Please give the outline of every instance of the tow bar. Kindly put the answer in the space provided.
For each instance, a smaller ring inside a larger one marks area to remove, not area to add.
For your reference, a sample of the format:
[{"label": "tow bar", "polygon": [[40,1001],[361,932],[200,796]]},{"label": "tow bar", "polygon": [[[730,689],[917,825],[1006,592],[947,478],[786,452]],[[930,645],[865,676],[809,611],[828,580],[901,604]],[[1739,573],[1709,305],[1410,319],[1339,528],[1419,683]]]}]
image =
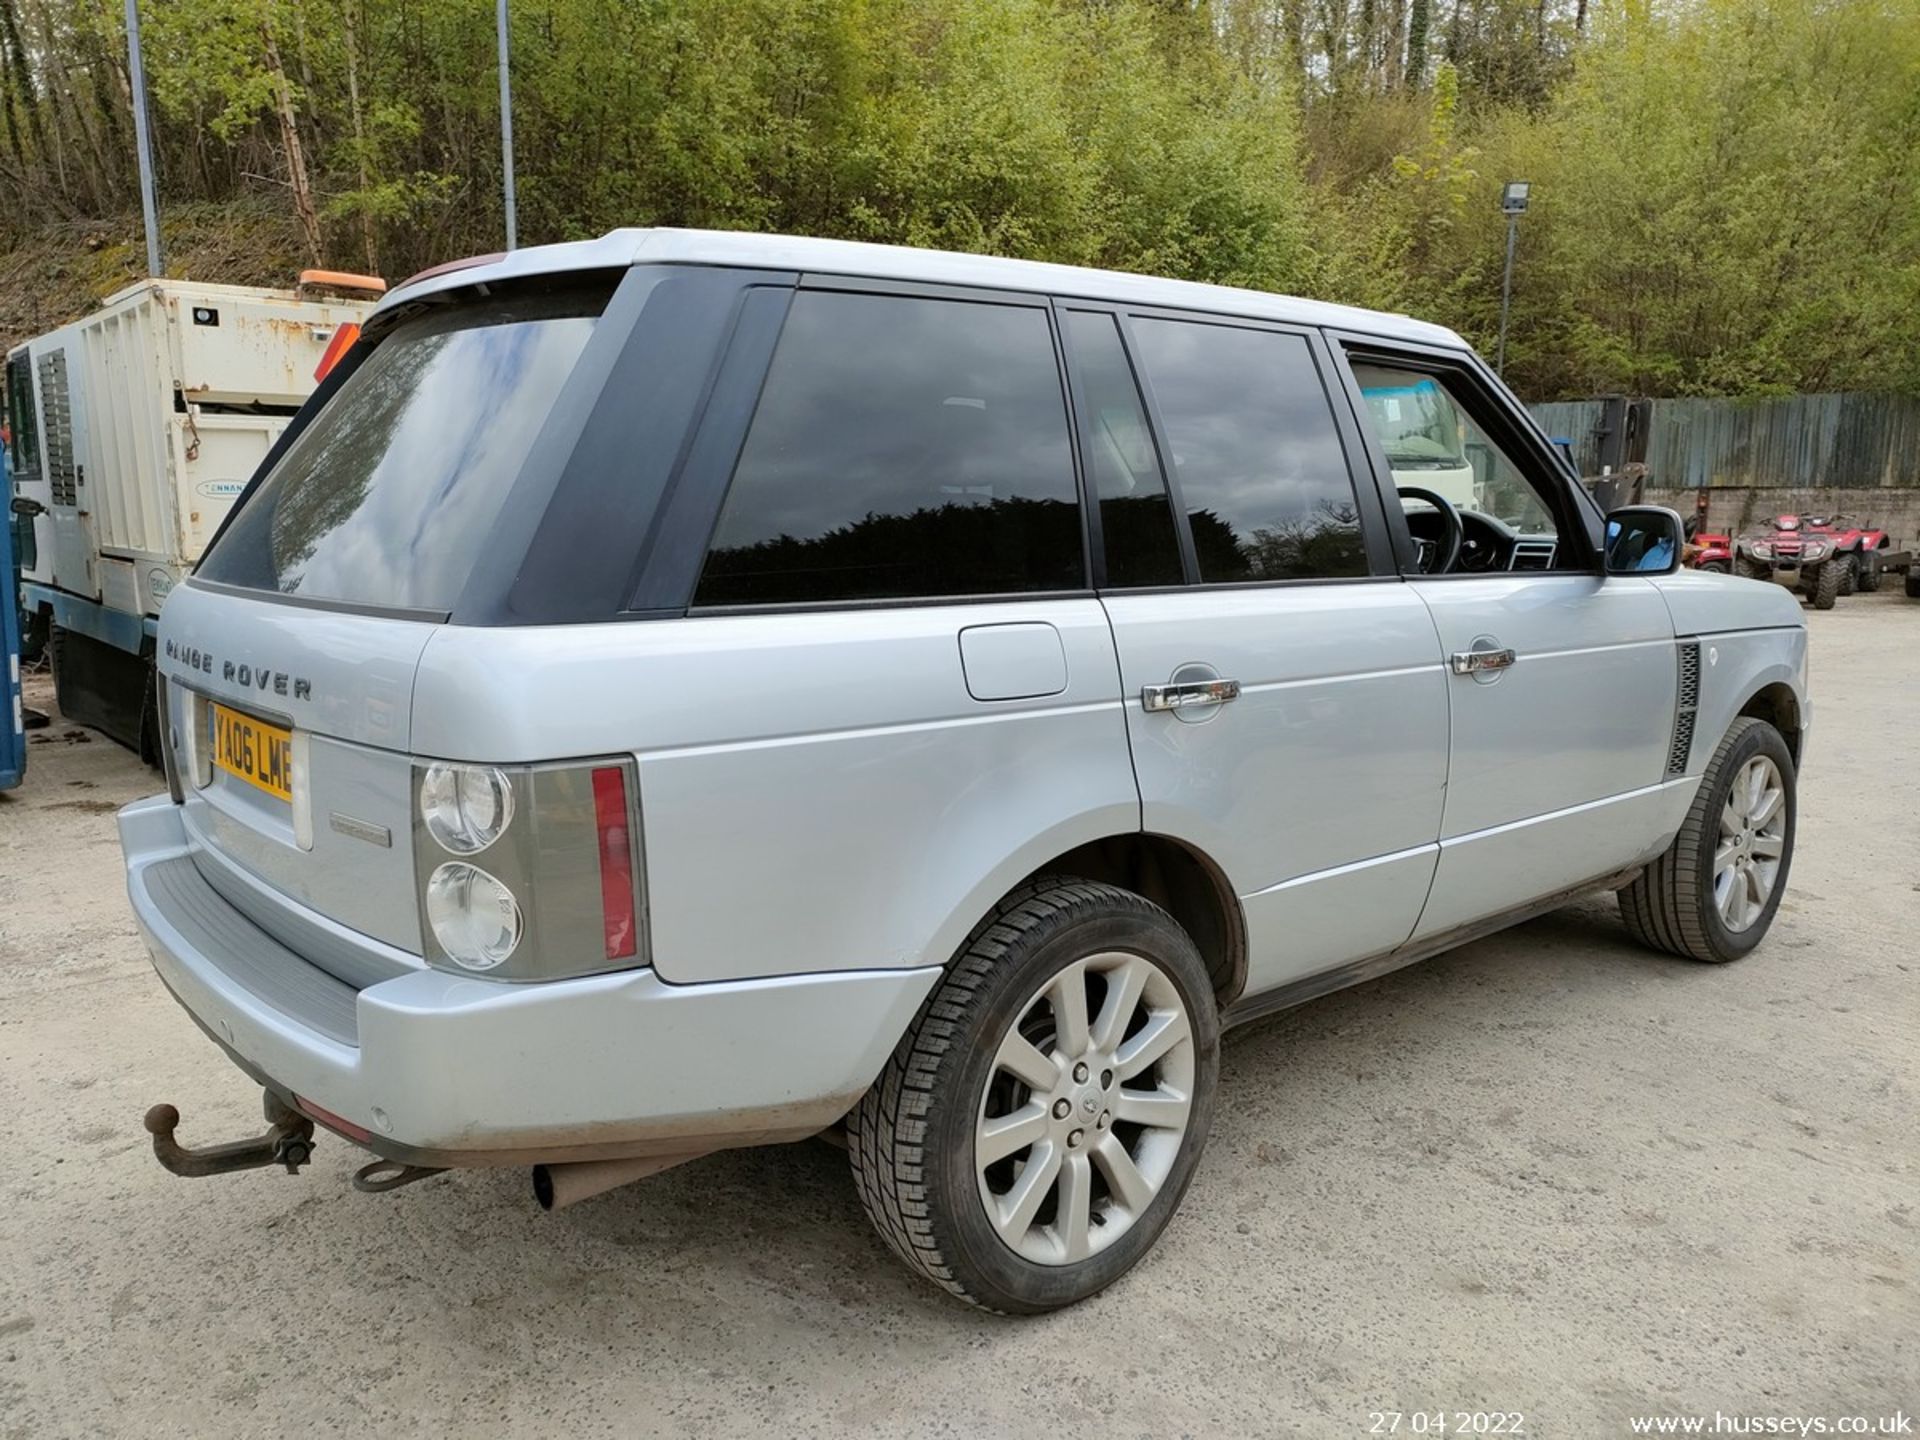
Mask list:
[{"label": "tow bar", "polygon": [[194,1149],[177,1144],[173,1136],[181,1118],[175,1106],[162,1103],[151,1108],[144,1117],[144,1127],[152,1135],[154,1152],[160,1164],[172,1174],[187,1177],[201,1177],[282,1164],[291,1175],[312,1159],[314,1122],[290,1108],[269,1090],[263,1093],[263,1109],[270,1128],[261,1136]]}]

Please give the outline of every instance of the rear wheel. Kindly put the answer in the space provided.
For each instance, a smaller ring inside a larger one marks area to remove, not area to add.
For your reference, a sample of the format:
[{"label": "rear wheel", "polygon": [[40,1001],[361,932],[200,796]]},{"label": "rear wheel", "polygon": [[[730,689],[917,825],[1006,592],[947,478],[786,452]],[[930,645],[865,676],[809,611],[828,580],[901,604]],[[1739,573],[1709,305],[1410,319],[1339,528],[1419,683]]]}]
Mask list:
[{"label": "rear wheel", "polygon": [[1855,583],[1858,591],[1862,593],[1875,593],[1880,587],[1881,573],[1877,563],[1877,558],[1872,552],[1863,552],[1858,558],[1858,566]]},{"label": "rear wheel", "polygon": [[1838,568],[1840,573],[1839,584],[1839,595],[1844,596],[1852,596],[1859,587],[1859,573],[1854,556],[1848,555],[1827,563]]},{"label": "rear wheel", "polygon": [[1920,599],[1920,564],[1907,570],[1904,586],[1907,598]]},{"label": "rear wheel", "polygon": [[1620,910],[1629,932],[1644,945],[1698,961],[1727,962],[1747,954],[1763,939],[1779,906],[1791,864],[1797,807],[1793,759],[1780,733],[1762,719],[1743,717],[1735,721],[1710,762],[1683,825],[1668,850],[1619,893]]},{"label": "rear wheel", "polygon": [[981,926],[922,1009],[886,1068],[847,1122],[850,1159],[863,1205],[887,1242],[911,1268],[976,1306],[1007,1313],[1036,1313],[1071,1304],[1105,1288],[1141,1259],[1171,1218],[1193,1174],[1208,1131],[1218,1064],[1218,1025],[1209,975],[1191,940],[1169,915],[1141,897],[1105,884],[1053,878],[1016,891]]},{"label": "rear wheel", "polygon": [[1833,561],[1827,561],[1818,566],[1807,588],[1813,607],[1818,610],[1832,610],[1840,593],[1842,577],[1846,567]]},{"label": "rear wheel", "polygon": [[1698,568],[1706,572],[1725,574],[1729,573],[1729,563],[1724,560],[1714,560],[1702,563]]}]

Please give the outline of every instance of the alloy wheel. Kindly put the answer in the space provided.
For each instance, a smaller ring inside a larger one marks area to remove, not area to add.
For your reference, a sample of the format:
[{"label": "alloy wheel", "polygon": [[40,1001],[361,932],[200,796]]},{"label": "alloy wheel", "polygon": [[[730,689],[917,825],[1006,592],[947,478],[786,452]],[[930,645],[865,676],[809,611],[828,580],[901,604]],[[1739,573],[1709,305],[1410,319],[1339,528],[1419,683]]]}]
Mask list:
[{"label": "alloy wheel", "polygon": [[1196,1063],[1193,1026],[1177,986],[1156,964],[1137,954],[1110,951],[1068,964],[1031,997],[999,1044],[977,1113],[973,1154],[980,1198],[993,1229],[1014,1252],[1035,1264],[1068,1265],[1085,1260],[1114,1242],[1142,1217],[1160,1191],[1179,1156],[1192,1111]]},{"label": "alloy wheel", "polygon": [[1764,754],[1751,757],[1736,774],[1721,812],[1713,866],[1714,900],[1720,919],[1731,933],[1743,933],[1761,919],[1777,882],[1785,843],[1787,808],[1785,785],[1773,760]]}]

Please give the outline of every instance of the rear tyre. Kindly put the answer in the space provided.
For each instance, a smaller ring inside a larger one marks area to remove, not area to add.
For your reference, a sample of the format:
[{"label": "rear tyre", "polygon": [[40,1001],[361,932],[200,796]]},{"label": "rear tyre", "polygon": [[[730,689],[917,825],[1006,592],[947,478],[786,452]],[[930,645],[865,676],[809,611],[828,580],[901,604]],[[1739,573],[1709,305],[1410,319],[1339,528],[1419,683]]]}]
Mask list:
[{"label": "rear tyre", "polygon": [[1793,852],[1797,804],[1793,759],[1780,733],[1764,720],[1744,716],[1735,721],[1709,763],[1689,812],[1670,848],[1618,894],[1622,917],[1630,933],[1644,946],[1698,961],[1722,963],[1744,957],[1766,935],[1784,892]]},{"label": "rear tyre", "polygon": [[1844,597],[1853,595],[1859,587],[1859,573],[1854,556],[1848,555],[1827,563],[1838,567],[1840,572],[1839,585],[1839,594]]},{"label": "rear tyre", "polygon": [[1824,611],[1833,609],[1840,592],[1842,577],[1846,567],[1833,561],[1827,561],[1818,566],[1809,588],[1813,608]]},{"label": "rear tyre", "polygon": [[1911,599],[1920,599],[1920,565],[1908,570],[1905,577],[1904,587],[1906,596]]},{"label": "rear tyre", "polygon": [[1139,896],[1105,884],[1055,877],[1023,887],[1003,901],[978,929],[916,1017],[882,1074],[847,1120],[849,1157],[864,1208],[889,1245],[909,1267],[971,1304],[1002,1313],[1040,1313],[1080,1301],[1120,1278],[1151,1248],[1179,1205],[1207,1136],[1218,1067],[1218,1022],[1209,974],[1190,938],[1167,913]]},{"label": "rear tyre", "polygon": [[1721,574],[1729,574],[1729,563],[1724,560],[1715,560],[1702,563],[1699,567],[1702,571]]},{"label": "rear tyre", "polygon": [[1880,588],[1881,576],[1876,557],[1871,553],[1863,552],[1857,559],[1858,568],[1855,581],[1856,589],[1861,593],[1875,593]]}]

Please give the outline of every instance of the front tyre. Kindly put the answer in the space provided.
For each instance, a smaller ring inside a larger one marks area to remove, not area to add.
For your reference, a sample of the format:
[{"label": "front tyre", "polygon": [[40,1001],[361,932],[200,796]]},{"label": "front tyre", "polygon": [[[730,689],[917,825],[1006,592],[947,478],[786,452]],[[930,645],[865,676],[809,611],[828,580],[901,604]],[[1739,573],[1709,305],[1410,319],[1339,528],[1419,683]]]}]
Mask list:
[{"label": "front tyre", "polygon": [[1618,895],[1622,916],[1631,935],[1645,946],[1703,962],[1727,962],[1748,954],[1766,934],[1784,893],[1793,851],[1797,806],[1793,760],[1781,734],[1764,720],[1746,716],[1736,720],[1711,759],[1686,818],[1670,847]]},{"label": "front tyre", "polygon": [[1833,559],[1819,564],[1807,588],[1814,609],[1824,611],[1833,609],[1841,592],[1842,580],[1848,568]]},{"label": "front tyre", "polygon": [[1142,1258],[1168,1223],[1190,1181],[1208,1131],[1218,1067],[1218,1023],[1209,973],[1188,936],[1167,913],[1138,895],[1105,884],[1055,877],[1024,887],[1003,901],[976,932],[923,1007],[883,1072],[847,1121],[850,1160],[863,1205],[886,1241],[909,1266],[971,1304],[1003,1313],[1038,1313],[1078,1302],[1114,1282]]}]

